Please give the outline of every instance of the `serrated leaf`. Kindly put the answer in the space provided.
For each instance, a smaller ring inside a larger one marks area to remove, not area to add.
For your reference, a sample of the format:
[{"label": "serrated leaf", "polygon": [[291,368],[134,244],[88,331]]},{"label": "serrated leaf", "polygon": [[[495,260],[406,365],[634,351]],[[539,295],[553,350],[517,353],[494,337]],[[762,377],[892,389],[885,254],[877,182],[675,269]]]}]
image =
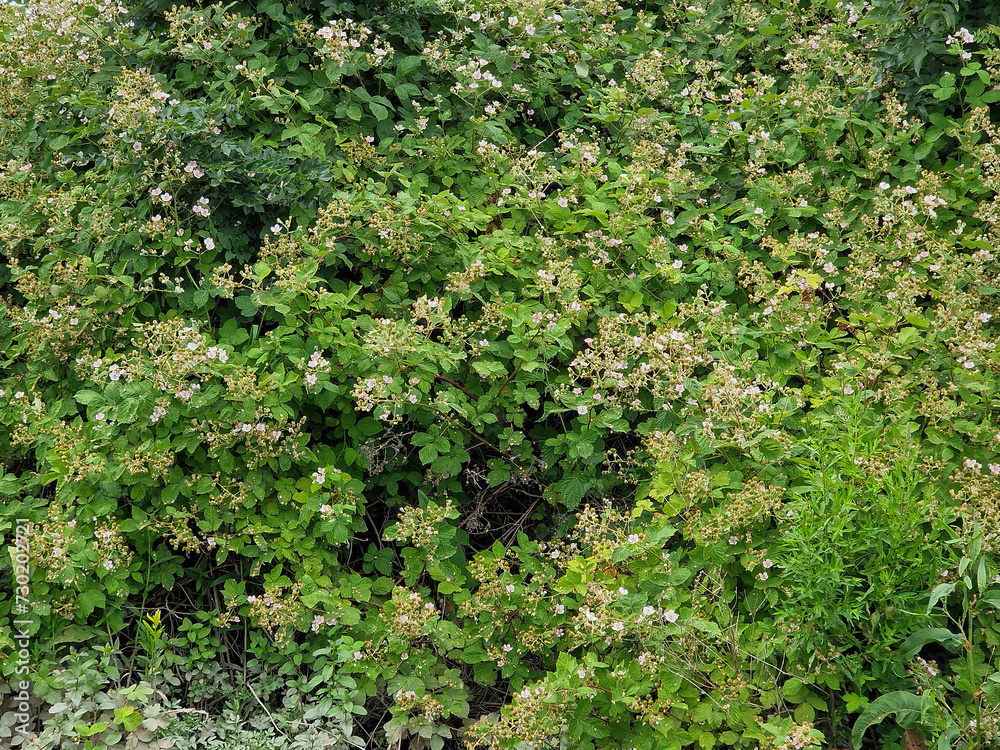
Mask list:
[{"label": "serrated leaf", "polygon": [[92,390],[81,390],[75,394],[75,400],[82,404],[89,406],[103,406],[106,402],[104,395]]}]

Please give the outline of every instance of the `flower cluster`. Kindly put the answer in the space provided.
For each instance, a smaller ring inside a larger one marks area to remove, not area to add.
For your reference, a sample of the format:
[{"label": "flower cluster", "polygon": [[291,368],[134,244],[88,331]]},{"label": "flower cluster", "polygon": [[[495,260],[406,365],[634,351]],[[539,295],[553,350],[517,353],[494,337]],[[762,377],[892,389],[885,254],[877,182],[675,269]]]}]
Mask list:
[{"label": "flower cluster", "polygon": [[[297,582],[288,587],[277,587],[266,590],[261,596],[253,595],[247,596],[248,614],[253,621],[272,635],[279,646],[288,643],[293,636],[296,628],[300,626],[307,615],[305,607],[301,600],[301,583]],[[234,608],[234,603],[230,601],[230,608]]]},{"label": "flower cluster", "polygon": [[693,374],[696,368],[710,364],[714,359],[705,346],[707,341],[677,327],[667,326],[654,314],[641,313],[630,316],[623,313],[616,316],[599,319],[597,335],[586,340],[588,347],[569,364],[568,373],[571,386],[559,392],[562,399],[589,408],[597,402],[632,409],[650,408],[642,397],[648,393],[656,404],[668,409],[675,400],[682,398],[687,388],[686,382]]},{"label": "flower cluster", "polygon": [[[368,27],[352,19],[348,18],[334,21],[314,32],[315,38],[319,40],[317,52],[320,58],[325,61],[331,61],[342,68],[350,64],[358,64],[362,58],[361,50],[368,46],[374,32]],[[370,47],[370,51],[365,53],[363,58],[371,67],[385,64],[395,50],[386,40],[376,40]]]},{"label": "flower cluster", "polygon": [[216,422],[193,420],[192,427],[212,457],[219,457],[223,451],[241,454],[248,465],[258,465],[283,454],[297,460],[303,456],[303,427],[306,421],[305,416],[294,422],[283,415],[277,417],[269,407],[261,407],[246,417],[247,421]]},{"label": "flower cluster", "polygon": [[390,532],[388,538],[411,544],[419,549],[426,550],[428,560],[434,558],[437,547],[437,538],[441,531],[441,526],[449,519],[456,519],[459,515],[455,508],[451,498],[447,498],[444,505],[430,505],[424,508],[413,506],[404,509],[400,514],[398,522]]},{"label": "flower cluster", "polygon": [[319,379],[319,373],[330,373],[330,361],[322,356],[320,350],[315,350],[305,364],[303,379],[307,390],[311,390],[316,387]]}]

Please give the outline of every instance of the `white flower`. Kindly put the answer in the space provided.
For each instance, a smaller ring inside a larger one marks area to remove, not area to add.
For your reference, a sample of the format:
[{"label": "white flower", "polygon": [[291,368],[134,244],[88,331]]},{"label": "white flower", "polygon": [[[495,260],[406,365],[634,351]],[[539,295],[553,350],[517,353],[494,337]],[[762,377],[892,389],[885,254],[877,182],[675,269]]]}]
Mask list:
[{"label": "white flower", "polygon": [[643,608],[642,613],[643,616],[648,617],[655,613],[655,608],[647,605]]},{"label": "white flower", "polygon": [[281,231],[281,225],[279,224],[275,224],[270,228],[273,233],[277,233]]},{"label": "white flower", "polygon": [[215,241],[211,238],[207,238],[203,240],[203,244],[207,250],[214,250],[216,245],[215,246]]},{"label": "white flower", "polygon": [[628,536],[627,541],[631,544],[637,544],[640,539],[639,535],[633,533]]},{"label": "white flower", "polygon": [[99,412],[95,415],[95,419],[98,421],[103,421],[106,417],[105,413],[103,412]]},{"label": "white flower", "polygon": [[663,618],[668,622],[673,623],[678,620],[679,616],[674,610],[670,609],[663,614]]},{"label": "white flower", "polygon": [[613,631],[620,632],[624,629],[624,625],[621,621],[616,621],[611,626]]},{"label": "white flower", "polygon": [[319,467],[312,475],[312,476],[316,484],[324,484],[326,476],[324,467]]}]

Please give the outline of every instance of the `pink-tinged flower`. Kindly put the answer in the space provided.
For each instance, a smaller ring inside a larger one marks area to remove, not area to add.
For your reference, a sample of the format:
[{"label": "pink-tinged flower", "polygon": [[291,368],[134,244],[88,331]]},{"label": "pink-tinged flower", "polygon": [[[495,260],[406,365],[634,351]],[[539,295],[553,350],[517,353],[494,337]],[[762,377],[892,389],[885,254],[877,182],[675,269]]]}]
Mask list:
[{"label": "pink-tinged flower", "polygon": [[133,150],[137,152],[138,152],[142,151],[143,147],[141,143],[137,141],[135,141],[132,146]]},{"label": "pink-tinged flower", "polygon": [[559,197],[557,200],[558,205],[564,208],[568,207],[568,199],[564,197]]}]

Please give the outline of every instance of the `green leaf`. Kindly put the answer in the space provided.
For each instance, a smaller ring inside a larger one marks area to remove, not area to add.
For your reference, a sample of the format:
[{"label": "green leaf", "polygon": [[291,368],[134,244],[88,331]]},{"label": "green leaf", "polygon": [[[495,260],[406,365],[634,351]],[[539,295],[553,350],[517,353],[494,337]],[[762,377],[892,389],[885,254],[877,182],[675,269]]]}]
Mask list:
[{"label": "green leaf", "polygon": [[8,473],[0,477],[0,495],[7,496],[15,494],[20,489],[20,480],[16,475]]},{"label": "green leaf", "polygon": [[106,401],[104,395],[92,390],[81,390],[75,394],[75,400],[87,406],[102,406],[106,404]]},{"label": "green leaf", "polygon": [[931,707],[932,702],[907,691],[898,691],[881,696],[873,701],[857,720],[852,731],[852,744],[855,750],[860,750],[864,738],[864,734],[869,727],[878,724],[890,715],[899,714],[902,719],[910,718],[910,713],[919,715]]},{"label": "green leaf", "polygon": [[951,594],[955,587],[956,583],[942,583],[935,587],[935,588],[931,593],[925,613],[930,614],[935,605],[943,598],[947,598],[947,596]]},{"label": "green leaf", "polygon": [[911,660],[927,643],[938,642],[953,651],[958,651],[964,641],[963,636],[943,628],[928,627],[919,630],[912,634],[899,648],[900,656],[906,661]]},{"label": "green leaf", "polygon": [[79,724],[75,726],[76,732],[85,737],[90,737],[101,733],[107,729],[109,725],[104,722],[97,722],[92,725]]},{"label": "green leaf", "polygon": [[76,601],[77,608],[82,620],[86,618],[98,607],[103,607],[106,601],[105,595],[101,589],[90,589],[79,594]]},{"label": "green leaf", "polygon": [[588,483],[575,474],[573,474],[555,484],[555,489],[561,496],[561,500],[566,507],[570,509],[577,507],[585,495],[589,488]]}]

